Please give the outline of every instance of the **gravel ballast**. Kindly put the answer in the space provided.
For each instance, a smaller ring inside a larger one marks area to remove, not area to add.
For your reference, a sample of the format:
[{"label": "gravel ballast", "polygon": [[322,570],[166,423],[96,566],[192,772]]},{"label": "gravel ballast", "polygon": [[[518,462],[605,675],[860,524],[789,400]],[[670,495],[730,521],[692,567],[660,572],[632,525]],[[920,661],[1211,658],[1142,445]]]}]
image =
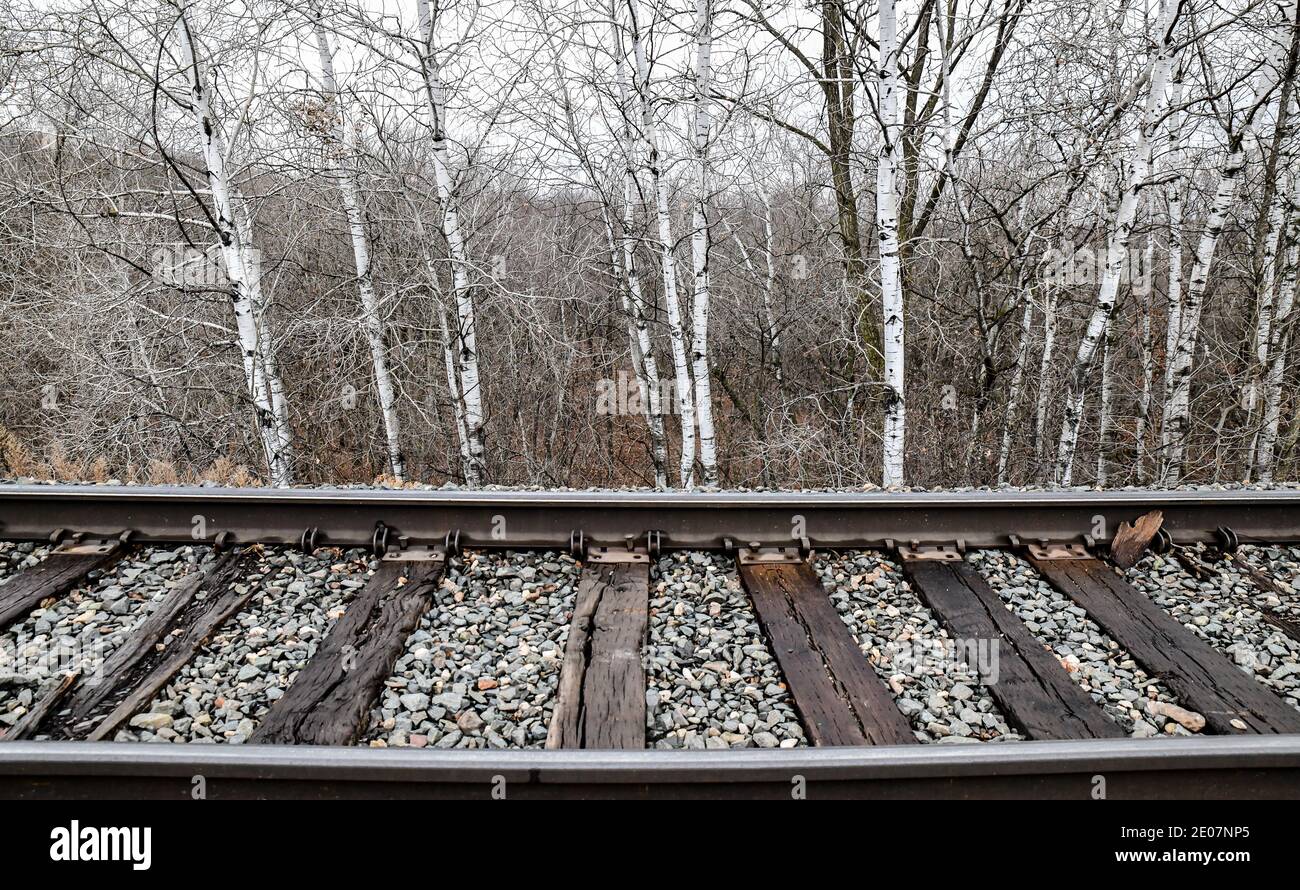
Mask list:
[{"label": "gravel ballast", "polygon": [[[1294,707],[1300,708],[1300,645],[1265,619],[1254,600],[1261,592],[1232,562],[1203,560],[1214,574],[1200,581],[1184,569],[1174,557],[1150,554],[1125,573],[1130,583],[1147,594],[1173,617],[1225,655],[1261,683],[1279,693]],[[1187,549],[1198,556],[1205,556],[1205,549],[1201,545]]]},{"label": "gravel ballast", "polygon": [[1050,650],[1075,682],[1131,735],[1143,739],[1161,734],[1176,735],[1191,734],[1182,724],[1149,709],[1149,700],[1180,706],[1180,702],[1160,679],[1148,675],[1120,645],[1087,616],[1086,611],[1039,576],[1028,563],[1008,551],[982,550],[971,553],[967,560],[978,569],[1009,609],[1019,617],[1029,631]]},{"label": "gravel ballast", "polygon": [[[581,569],[567,554],[538,551],[473,552],[449,560],[444,578],[371,709],[369,724],[358,743],[375,747],[541,748],[546,741]],[[651,564],[646,672],[646,746],[659,749],[790,748],[808,744],[783,676],[730,557],[706,552],[673,552]],[[117,740],[242,743],[248,740],[272,703],[283,694],[377,565],[363,550],[320,550],[310,556],[290,548],[264,548],[243,582],[255,590],[244,610],[225,624],[149,705],[118,731]],[[920,741],[949,744],[1020,739],[981,681],[977,666],[955,654],[949,634],[915,594],[895,562],[877,550],[819,554],[814,566],[834,607]],[[1207,571],[1199,578],[1171,555],[1148,555],[1124,575],[1138,590],[1294,707],[1300,708],[1300,645],[1267,616],[1300,623],[1300,547],[1244,544],[1231,561],[1200,545],[1186,549]],[[91,670],[116,649],[178,583],[212,557],[207,547],[138,548],[90,576],[67,596],[34,611],[0,633],[0,732],[12,725],[70,669]],[[1073,603],[1010,551],[980,550],[967,557],[1007,606],[1105,712],[1133,737],[1191,734],[1176,696]],[[49,555],[47,544],[0,542],[0,584]],[[1272,577],[1281,590],[1268,590],[1245,567]]]},{"label": "gravel ballast", "polygon": [[450,560],[433,603],[406,642],[406,648],[381,694],[361,743],[377,747],[496,748],[543,748],[554,703],[580,571],[571,557],[553,552],[506,552],[472,552]]},{"label": "gravel ballast", "polygon": [[1271,591],[1251,582],[1256,591],[1255,601],[1258,605],[1287,620],[1300,623],[1300,547],[1280,545],[1241,545],[1234,558],[1245,561],[1248,565],[1272,580],[1280,592]]},{"label": "gravel ballast", "polygon": [[701,552],[677,552],[661,558],[654,566],[650,582],[649,644],[645,653],[647,747],[673,749],[802,747],[807,744],[781,673],[729,557]]},{"label": "gravel ballast", "polygon": [[908,719],[919,742],[952,744],[1019,739],[980,680],[978,669],[962,659],[936,617],[919,600],[895,563],[875,551],[850,551],[819,556],[814,565],[842,621],[848,627],[868,661],[889,688],[901,713]]},{"label": "gravel ballast", "polygon": [[84,581],[65,596],[10,626],[0,638],[0,728],[12,725],[69,671],[80,670],[85,683],[173,588],[211,556],[210,548],[185,546],[175,548],[148,548],[130,553],[105,568],[89,573]]},{"label": "gravel ballast", "polygon": [[133,717],[114,737],[119,741],[216,742],[245,743],[273,701],[281,697],[301,669],[373,571],[374,561],[361,550],[319,550],[310,556],[294,549],[265,549],[243,582],[256,588],[244,609],[225,623],[147,707]]},{"label": "gravel ballast", "polygon": [[16,573],[36,565],[43,561],[48,555],[52,548],[47,545],[42,545],[31,542],[16,542],[0,541],[0,585],[4,584],[6,580]]}]

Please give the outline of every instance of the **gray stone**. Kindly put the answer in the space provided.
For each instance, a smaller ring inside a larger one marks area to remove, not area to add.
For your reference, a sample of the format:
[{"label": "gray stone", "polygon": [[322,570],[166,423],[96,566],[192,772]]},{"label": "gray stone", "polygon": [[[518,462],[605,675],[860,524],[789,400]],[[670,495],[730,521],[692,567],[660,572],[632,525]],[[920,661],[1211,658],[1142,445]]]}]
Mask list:
[{"label": "gray stone", "polygon": [[152,731],[156,731],[162,728],[172,726],[173,718],[170,714],[162,713],[140,713],[131,718],[129,726]]},{"label": "gray stone", "polygon": [[414,712],[425,710],[430,703],[430,699],[428,695],[423,693],[407,693],[399,696],[402,707],[409,711]]}]

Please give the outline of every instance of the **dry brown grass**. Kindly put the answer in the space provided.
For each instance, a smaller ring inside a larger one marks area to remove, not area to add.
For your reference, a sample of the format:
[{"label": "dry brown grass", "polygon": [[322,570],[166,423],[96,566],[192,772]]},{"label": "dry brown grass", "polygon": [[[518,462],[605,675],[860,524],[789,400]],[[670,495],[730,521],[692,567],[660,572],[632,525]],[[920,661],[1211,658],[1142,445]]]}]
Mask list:
[{"label": "dry brown grass", "polygon": [[394,476],[385,472],[373,478],[372,485],[392,488],[397,489],[414,489],[419,487],[420,483],[410,480],[404,482],[399,480]]},{"label": "dry brown grass", "polygon": [[168,460],[151,459],[148,465],[146,480],[150,485],[179,485],[180,479],[175,464]]},{"label": "dry brown grass", "polygon": [[87,472],[85,465],[68,454],[61,443],[55,443],[50,449],[48,462],[50,470],[50,478],[62,482],[76,482],[84,479]]},{"label": "dry brown grass", "polygon": [[[153,458],[142,464],[129,460],[123,465],[114,465],[107,457],[81,458],[74,456],[64,444],[56,442],[37,455],[6,428],[0,425],[0,477],[33,479],[39,481],[104,484],[110,481],[163,486],[170,485],[194,485],[205,483],[234,487],[264,487],[266,481],[255,471],[228,455],[217,458],[205,468],[178,464],[171,459]],[[394,488],[413,488],[419,485],[415,482],[400,483],[389,474],[374,475],[363,463],[348,455],[331,454],[328,458],[315,460],[320,477],[340,483],[369,482]]]},{"label": "dry brown grass", "polygon": [[107,481],[110,477],[107,460],[101,456],[92,463],[89,469],[86,477],[86,481],[97,483],[102,483]]},{"label": "dry brown grass", "polygon": [[262,485],[261,480],[256,477],[250,472],[246,466],[241,464],[236,466],[227,479],[226,484],[235,487],[259,487]]},{"label": "dry brown grass", "polygon": [[200,481],[218,484],[226,484],[236,469],[236,463],[228,457],[222,456],[209,465],[207,469],[199,473]]},{"label": "dry brown grass", "polygon": [[11,476],[35,476],[38,465],[25,445],[6,429],[0,425],[0,470]]}]

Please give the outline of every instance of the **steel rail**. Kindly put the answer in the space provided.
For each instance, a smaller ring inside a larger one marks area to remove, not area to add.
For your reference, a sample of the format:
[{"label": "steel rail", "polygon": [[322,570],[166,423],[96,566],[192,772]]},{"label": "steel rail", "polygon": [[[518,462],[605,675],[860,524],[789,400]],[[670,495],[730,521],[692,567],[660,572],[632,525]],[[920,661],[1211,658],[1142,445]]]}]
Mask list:
[{"label": "steel rail", "polygon": [[214,746],[68,742],[13,742],[0,744],[0,798],[189,798],[199,775],[208,798],[406,798],[487,799],[494,796],[519,799],[632,798],[787,799],[800,790],[810,798],[865,797],[888,799],[977,798],[1085,799],[1089,797],[1211,799],[1300,797],[1300,736],[1257,736],[1225,738],[1023,742],[1002,744],[705,751],[453,751],[295,746]]},{"label": "steel rail", "polygon": [[1104,543],[1126,521],[1155,508],[1164,511],[1164,527],[1178,544],[1213,540],[1218,526],[1230,527],[1242,541],[1294,542],[1300,539],[1300,491],[1195,491],[888,493],[749,493],[442,491],[101,486],[83,485],[0,485],[0,539],[41,540],[60,528],[94,537],[115,537],[128,530],[143,543],[211,542],[223,531],[231,542],[295,544],[308,529],[318,529],[318,544],[369,545],[379,524],[390,530],[391,540],[430,546],[458,533],[460,546],[516,549],[567,548],[575,531],[592,544],[618,547],[629,541],[645,543],[648,531],[660,532],[663,549],[723,549],[727,544],[781,546],[804,537],[812,548],[882,547],[889,542],[963,542],[972,547],[1006,547],[1015,535],[1024,540],[1077,540],[1088,535]]}]

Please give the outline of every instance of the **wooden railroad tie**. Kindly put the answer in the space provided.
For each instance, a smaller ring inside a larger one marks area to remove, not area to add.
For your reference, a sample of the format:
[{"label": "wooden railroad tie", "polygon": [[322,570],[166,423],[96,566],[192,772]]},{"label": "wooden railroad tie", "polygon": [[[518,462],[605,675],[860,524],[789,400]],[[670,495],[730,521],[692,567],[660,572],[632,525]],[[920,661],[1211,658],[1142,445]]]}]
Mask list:
[{"label": "wooden railroad tie", "polygon": [[646,680],[642,656],[648,632],[649,616],[649,557],[645,552],[594,548],[583,567],[568,636],[553,714],[546,741],[547,749],[582,748],[638,750],[645,748]]},{"label": "wooden railroad tie", "polygon": [[186,665],[215,630],[244,606],[253,592],[251,585],[241,594],[234,587],[256,563],[255,553],[232,551],[220,554],[186,578],[166,596],[155,611],[132,632],[124,642],[95,673],[56,687],[52,694],[69,699],[64,707],[54,712],[53,702],[42,708],[39,718],[35,707],[6,737],[12,739],[28,737],[40,732],[64,739],[104,740],[135,713],[149,704],[170,679]]},{"label": "wooden railroad tie", "polygon": [[1014,613],[1010,611],[975,568],[964,561],[954,548],[900,548],[903,566],[921,600],[936,614],[956,640],[990,641],[997,648],[996,675],[986,686],[1009,721],[1031,739],[1078,739],[1123,737],[1125,733],[1075,681]]},{"label": "wooden railroad tie", "polygon": [[1163,610],[1145,594],[1131,586],[1114,568],[1086,554],[1065,558],[1048,558],[1031,546],[1029,560],[1041,575],[1085,610],[1088,616],[1130,653],[1147,671],[1163,680],[1185,705],[1203,715],[1211,733],[1300,733],[1300,713]]},{"label": "wooden railroad tie", "polygon": [[445,566],[445,554],[432,549],[414,549],[386,555],[360,594],[354,599],[282,697],[275,701],[249,740],[253,743],[339,745],[353,743],[368,724],[370,708],[401,654],[406,641],[433,600]]},{"label": "wooden railroad tie", "polygon": [[46,599],[63,597],[82,581],[91,572],[105,567],[118,559],[128,549],[121,541],[109,539],[85,542],[75,541],[60,545],[40,563],[24,570],[0,586],[0,631],[26,615]]},{"label": "wooden railroad tie", "polygon": [[813,568],[794,551],[740,551],[739,572],[787,682],[793,702],[811,742],[817,746],[842,745],[911,745],[918,742],[881,678],[876,674],[836,611]]}]

